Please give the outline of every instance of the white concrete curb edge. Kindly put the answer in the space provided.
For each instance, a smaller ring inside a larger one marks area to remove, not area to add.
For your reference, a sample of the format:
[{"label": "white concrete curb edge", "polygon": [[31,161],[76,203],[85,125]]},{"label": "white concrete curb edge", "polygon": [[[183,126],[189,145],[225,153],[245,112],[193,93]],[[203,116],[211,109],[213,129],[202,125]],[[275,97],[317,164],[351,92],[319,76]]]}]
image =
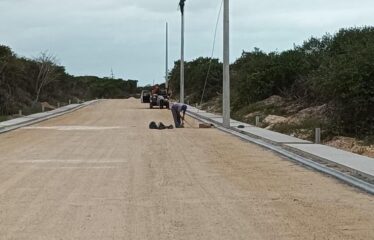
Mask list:
[{"label": "white concrete curb edge", "polygon": [[[70,113],[90,105],[98,102],[101,100],[93,100],[91,101],[85,102],[74,107],[52,114],[40,117],[33,118],[33,114],[26,117],[30,119],[28,119],[22,122],[7,126],[0,126],[0,134],[15,130],[19,128],[34,124],[51,119],[57,117]],[[36,113],[39,114],[41,113]]]}]

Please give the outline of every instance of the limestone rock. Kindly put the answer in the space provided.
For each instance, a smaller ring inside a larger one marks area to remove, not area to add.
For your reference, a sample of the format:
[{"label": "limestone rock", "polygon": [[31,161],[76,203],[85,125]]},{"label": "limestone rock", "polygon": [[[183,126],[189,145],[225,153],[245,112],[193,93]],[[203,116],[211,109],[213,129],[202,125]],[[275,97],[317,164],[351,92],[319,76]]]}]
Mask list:
[{"label": "limestone rock", "polygon": [[268,115],[263,121],[265,124],[272,125],[283,123],[287,122],[287,118],[281,116],[273,115]]}]

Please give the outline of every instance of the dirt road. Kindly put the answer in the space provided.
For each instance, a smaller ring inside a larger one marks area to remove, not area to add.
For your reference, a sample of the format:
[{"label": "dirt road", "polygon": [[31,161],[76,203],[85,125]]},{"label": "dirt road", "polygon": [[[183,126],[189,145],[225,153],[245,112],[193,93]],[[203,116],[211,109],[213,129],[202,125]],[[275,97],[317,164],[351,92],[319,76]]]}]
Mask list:
[{"label": "dirt road", "polygon": [[162,121],[166,124],[172,122],[171,114],[167,110],[147,109],[147,105],[141,105],[138,100],[111,100],[99,103],[73,113],[35,125],[0,135],[0,239],[85,239],[89,240],[124,239],[205,239],[209,240],[258,239],[374,239],[374,197],[368,195],[326,176],[299,166],[272,153],[214,129],[197,129],[193,127],[161,131],[148,129],[148,124],[151,120]]}]

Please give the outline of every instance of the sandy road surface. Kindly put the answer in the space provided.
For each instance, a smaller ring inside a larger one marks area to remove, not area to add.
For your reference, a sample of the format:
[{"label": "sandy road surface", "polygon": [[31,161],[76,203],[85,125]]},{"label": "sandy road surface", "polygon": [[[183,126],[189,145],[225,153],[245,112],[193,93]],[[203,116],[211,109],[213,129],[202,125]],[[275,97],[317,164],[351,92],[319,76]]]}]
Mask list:
[{"label": "sandy road surface", "polygon": [[166,110],[150,110],[135,100],[115,100],[102,102],[70,114],[36,125],[0,135],[0,239],[189,239],[252,239],[374,239],[374,198],[328,177],[296,165],[272,153],[214,129],[202,129],[190,128],[159,131],[146,129],[150,120],[156,120],[171,123],[171,114]]}]

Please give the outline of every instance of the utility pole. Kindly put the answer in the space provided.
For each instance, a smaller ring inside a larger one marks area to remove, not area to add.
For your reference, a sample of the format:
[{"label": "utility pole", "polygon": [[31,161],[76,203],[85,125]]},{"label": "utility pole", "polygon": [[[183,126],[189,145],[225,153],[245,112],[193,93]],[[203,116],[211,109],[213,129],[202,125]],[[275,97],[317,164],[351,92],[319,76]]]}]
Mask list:
[{"label": "utility pole", "polygon": [[230,126],[230,64],[230,39],[229,35],[230,31],[229,26],[229,0],[224,0],[224,24],[223,22],[224,28],[224,32],[223,43],[224,47],[223,54],[223,123],[224,127],[229,128]]},{"label": "utility pole", "polygon": [[179,7],[180,5],[181,17],[181,51],[180,68],[180,103],[184,103],[184,9],[185,1],[187,0],[180,0]]},{"label": "utility pole", "polygon": [[169,88],[168,83],[168,24],[166,21],[166,57],[165,62],[166,60],[165,67],[165,86],[168,91],[168,86]]},{"label": "utility pole", "polygon": [[111,67],[111,79],[114,79],[113,67],[112,69]]}]

